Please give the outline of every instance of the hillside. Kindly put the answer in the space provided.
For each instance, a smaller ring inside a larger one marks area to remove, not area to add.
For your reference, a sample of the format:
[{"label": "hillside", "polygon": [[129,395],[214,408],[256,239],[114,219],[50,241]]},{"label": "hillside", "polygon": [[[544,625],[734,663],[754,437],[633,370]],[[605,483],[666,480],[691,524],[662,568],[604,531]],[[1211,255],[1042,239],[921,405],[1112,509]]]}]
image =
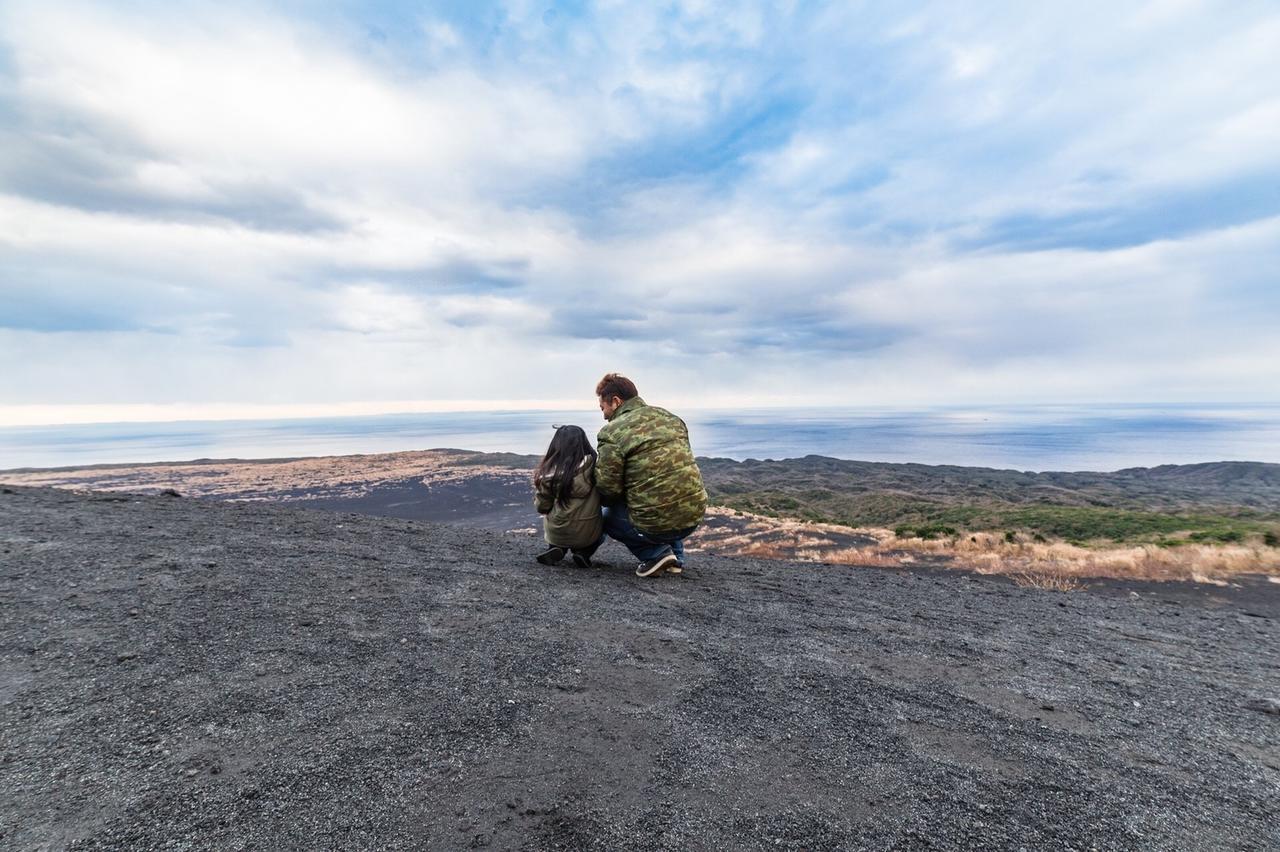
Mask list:
[{"label": "hillside", "polygon": [[[1168,576],[1280,569],[1280,465],[1236,462],[1130,469],[1107,473],[1036,473],[978,468],[859,462],[810,456],[778,461],[699,459],[713,505],[761,519],[790,519],[856,528],[882,528],[902,539],[962,539],[974,532],[995,534],[998,548],[982,548],[1001,564],[1009,559],[1003,544],[1030,545],[1062,541],[1076,544],[1168,547],[1236,545],[1236,551],[1204,554],[1185,549],[1175,557],[1155,553],[1148,561],[1194,566]],[[410,519],[455,522],[499,530],[536,527],[540,522],[530,507],[528,476],[536,457],[444,449],[371,455],[265,460],[223,460],[0,471],[0,483],[130,491],[174,489],[185,495],[240,500],[266,500]],[[1237,568],[1213,567],[1224,560]],[[1122,565],[1131,556],[1119,553]]]},{"label": "hillside", "polygon": [[1116,542],[1149,541],[1165,544],[1256,541],[1280,545],[1280,465],[1245,462],[1227,462],[1128,469],[1109,473],[1071,472],[1038,473],[978,468],[859,462],[811,456],[779,461],[700,459],[711,496],[717,504],[753,512],[854,526],[884,526],[898,529],[901,535],[955,535],[962,532],[997,531],[1043,539]]},{"label": "hillside", "polygon": [[1280,845],[1280,707],[1277,584],[1198,591],[1158,586],[1111,586],[1088,596],[1019,589],[1001,578],[700,556],[687,575],[641,582],[613,544],[600,570],[545,569],[531,563],[535,537],[269,505],[9,487],[0,495],[0,847],[195,848],[892,848],[1261,849]]},{"label": "hillside", "polygon": [[1124,469],[1112,472],[1026,472],[986,468],[862,462],[809,455],[801,459],[737,461],[711,458],[698,460],[708,478],[720,493],[729,494],[778,487],[835,491],[848,495],[895,493],[948,502],[996,501],[1017,504],[1047,504],[1110,507],[1154,511],[1215,507],[1242,507],[1273,512],[1280,511],[1280,465],[1254,462],[1223,462]]}]

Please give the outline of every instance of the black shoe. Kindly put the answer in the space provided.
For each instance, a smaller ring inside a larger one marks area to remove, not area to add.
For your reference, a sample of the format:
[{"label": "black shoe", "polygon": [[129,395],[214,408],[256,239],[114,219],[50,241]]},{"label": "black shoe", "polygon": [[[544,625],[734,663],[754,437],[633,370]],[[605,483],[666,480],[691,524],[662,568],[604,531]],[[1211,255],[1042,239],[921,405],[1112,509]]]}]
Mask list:
[{"label": "black shoe", "polygon": [[653,576],[674,565],[678,565],[678,560],[674,553],[668,552],[654,559],[644,561],[639,564],[635,572],[638,577],[646,577]]},{"label": "black shoe", "polygon": [[575,565],[581,568],[588,568],[593,567],[592,558],[603,543],[603,538],[586,547],[572,548],[572,559]]},{"label": "black shoe", "polygon": [[566,549],[558,546],[552,546],[535,557],[536,561],[544,565],[556,565],[563,559],[566,553]]}]

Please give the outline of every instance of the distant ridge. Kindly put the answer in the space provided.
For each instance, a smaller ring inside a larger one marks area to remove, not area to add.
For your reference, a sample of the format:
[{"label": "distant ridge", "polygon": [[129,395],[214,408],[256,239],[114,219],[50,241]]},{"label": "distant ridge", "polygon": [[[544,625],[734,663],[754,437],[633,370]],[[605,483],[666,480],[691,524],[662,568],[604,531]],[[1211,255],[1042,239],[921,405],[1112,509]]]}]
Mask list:
[{"label": "distant ridge", "polygon": [[[1044,540],[1144,542],[1170,546],[1188,543],[1256,543],[1274,547],[1280,539],[1280,464],[1230,461],[1124,469],[1112,472],[1036,472],[976,467],[857,461],[810,455],[786,460],[699,458],[711,503],[733,511],[856,527],[885,528],[905,537],[953,537],[964,531],[997,531],[1000,535]],[[195,497],[306,502],[313,507],[513,528],[537,526],[529,501],[529,474],[537,456],[442,449],[278,460],[214,460],[0,472],[0,482],[98,490],[175,491]]]},{"label": "distant ridge", "polygon": [[717,492],[726,495],[773,488],[825,490],[845,494],[885,492],[923,496],[933,499],[1072,505],[1102,505],[1149,510],[1183,509],[1192,506],[1236,506],[1280,511],[1280,464],[1230,461],[1124,469],[1112,472],[1036,472],[963,466],[853,461],[809,454],[801,459],[739,461],[715,458],[700,458],[704,473]]}]

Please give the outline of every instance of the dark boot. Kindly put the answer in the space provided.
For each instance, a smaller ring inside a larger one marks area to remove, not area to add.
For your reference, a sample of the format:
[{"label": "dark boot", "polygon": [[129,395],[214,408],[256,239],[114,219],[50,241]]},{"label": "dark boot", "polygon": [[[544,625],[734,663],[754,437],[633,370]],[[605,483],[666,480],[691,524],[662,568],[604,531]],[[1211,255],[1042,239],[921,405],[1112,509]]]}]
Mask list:
[{"label": "dark boot", "polygon": [[582,568],[589,568],[593,566],[592,557],[606,539],[603,535],[598,541],[586,547],[572,549],[572,560],[577,567]]},{"label": "dark boot", "polygon": [[543,552],[535,556],[536,561],[544,565],[556,565],[563,559],[567,549],[553,545]]}]

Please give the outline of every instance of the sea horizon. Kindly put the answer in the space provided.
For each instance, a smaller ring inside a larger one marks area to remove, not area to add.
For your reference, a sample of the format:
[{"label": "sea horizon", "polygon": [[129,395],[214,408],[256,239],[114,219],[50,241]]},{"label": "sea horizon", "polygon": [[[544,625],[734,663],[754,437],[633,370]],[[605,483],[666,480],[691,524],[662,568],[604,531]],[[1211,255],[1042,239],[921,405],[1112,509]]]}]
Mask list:
[{"label": "sea horizon", "polygon": [[[1044,471],[1095,470],[1225,461],[1280,462],[1280,404],[1220,403],[1135,403],[979,406],[682,409],[696,455],[737,459],[780,459],[819,455],[852,460]],[[597,409],[417,413],[238,420],[201,420],[0,427],[0,470],[188,461],[221,458],[259,459],[381,453],[445,448],[526,454],[543,453],[553,425],[580,424],[592,438],[603,422]]]}]

